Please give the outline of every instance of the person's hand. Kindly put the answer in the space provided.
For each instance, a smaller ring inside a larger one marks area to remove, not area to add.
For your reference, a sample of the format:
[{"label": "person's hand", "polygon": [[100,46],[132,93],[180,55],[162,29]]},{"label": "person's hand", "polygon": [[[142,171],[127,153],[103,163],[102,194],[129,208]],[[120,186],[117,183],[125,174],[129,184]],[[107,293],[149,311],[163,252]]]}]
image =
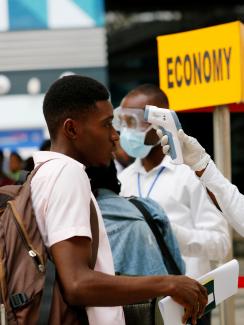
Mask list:
[{"label": "person's hand", "polygon": [[201,317],[204,313],[205,308],[208,302],[208,296],[206,288],[197,281],[186,276],[170,276],[170,280],[172,284],[171,291],[169,295],[179,304],[183,306],[185,310],[182,320],[183,324],[185,324],[190,317],[193,325],[197,324],[197,319]]},{"label": "person's hand", "polygon": [[[188,136],[181,128],[178,132],[178,136],[181,144],[182,152],[184,163],[188,165],[192,170],[196,171],[200,171],[205,169],[211,158],[210,156],[200,144],[195,137]],[[170,147],[168,143],[168,136],[163,134],[162,130],[159,129],[156,131],[161,141],[162,149],[164,154],[168,154]]]}]

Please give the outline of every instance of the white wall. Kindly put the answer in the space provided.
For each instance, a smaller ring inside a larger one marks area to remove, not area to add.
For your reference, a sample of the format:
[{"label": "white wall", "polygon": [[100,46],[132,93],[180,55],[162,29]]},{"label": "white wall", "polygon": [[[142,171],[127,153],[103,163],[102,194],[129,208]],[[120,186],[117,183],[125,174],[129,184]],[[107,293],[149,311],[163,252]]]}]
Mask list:
[{"label": "white wall", "polygon": [[0,96],[0,130],[4,130],[34,128],[42,128],[46,131],[46,123],[42,111],[42,106],[44,95],[9,95],[7,96]]}]

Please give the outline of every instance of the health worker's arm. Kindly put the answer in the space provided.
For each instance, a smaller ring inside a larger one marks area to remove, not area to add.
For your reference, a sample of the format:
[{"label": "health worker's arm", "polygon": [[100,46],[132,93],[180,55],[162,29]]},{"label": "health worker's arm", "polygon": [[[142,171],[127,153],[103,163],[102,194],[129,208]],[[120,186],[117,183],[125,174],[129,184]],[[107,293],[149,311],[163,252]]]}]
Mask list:
[{"label": "health worker's arm", "polygon": [[[178,134],[181,142],[182,152],[185,164],[187,164],[197,175],[202,183],[210,193],[209,193],[212,200],[221,210],[224,216],[233,227],[240,235],[244,236],[244,195],[239,192],[238,188],[227,179],[223,175],[218,169],[207,152],[194,137],[189,136],[181,129]],[[161,140],[163,153],[167,154],[169,150],[168,139],[166,135],[163,135],[161,130],[157,130],[157,133]]]}]

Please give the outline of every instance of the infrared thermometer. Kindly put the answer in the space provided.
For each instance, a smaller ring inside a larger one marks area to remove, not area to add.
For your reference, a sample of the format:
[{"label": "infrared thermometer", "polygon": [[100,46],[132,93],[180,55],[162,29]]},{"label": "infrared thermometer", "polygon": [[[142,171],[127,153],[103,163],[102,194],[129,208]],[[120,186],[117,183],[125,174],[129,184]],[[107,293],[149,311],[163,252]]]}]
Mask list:
[{"label": "infrared thermometer", "polygon": [[170,147],[169,154],[174,164],[183,164],[183,159],[182,152],[180,142],[178,136],[178,130],[182,128],[176,113],[170,109],[155,107],[157,106],[146,105],[145,109],[144,118],[146,121],[158,127],[162,130],[163,134],[168,136],[168,143]]}]

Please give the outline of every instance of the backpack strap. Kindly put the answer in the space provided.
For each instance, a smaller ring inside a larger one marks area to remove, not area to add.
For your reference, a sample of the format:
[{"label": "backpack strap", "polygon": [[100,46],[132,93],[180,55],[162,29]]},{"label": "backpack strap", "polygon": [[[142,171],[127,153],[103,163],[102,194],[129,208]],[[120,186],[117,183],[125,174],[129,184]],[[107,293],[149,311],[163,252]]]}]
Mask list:
[{"label": "backpack strap", "polygon": [[134,197],[130,198],[129,197],[129,201],[135,205],[142,214],[143,215],[145,220],[153,233],[155,237],[162,254],[162,256],[169,274],[173,274],[180,275],[182,274],[171,253],[166,243],[165,243],[163,235],[160,232],[157,226],[155,221],[152,217],[148,210],[145,207],[141,201]]},{"label": "backpack strap", "polygon": [[[42,256],[33,248],[32,242],[30,239],[29,234],[25,226],[24,220],[23,217],[23,213],[19,213],[18,209],[16,207],[16,203],[17,197],[13,200],[8,201],[8,203],[11,208],[13,212],[14,220],[16,224],[16,226],[25,244],[29,251],[29,255],[32,257],[38,268],[39,272],[44,273],[45,271],[45,264]],[[46,162],[42,162],[44,163],[39,164],[30,174],[22,186],[20,184],[20,191],[25,194],[23,194],[25,198],[31,197],[31,181],[33,177],[39,169]]]},{"label": "backpack strap", "polygon": [[49,160],[42,162],[35,167],[31,172],[25,171],[21,171],[23,172],[22,177],[22,178],[26,177],[26,181],[28,181],[30,183],[33,177],[42,165],[43,165],[51,160],[52,160],[54,159],[49,159]]},{"label": "backpack strap", "polygon": [[31,172],[27,170],[20,170],[19,174],[19,178],[18,179],[15,183],[17,185],[22,185],[26,180],[28,176]]}]

